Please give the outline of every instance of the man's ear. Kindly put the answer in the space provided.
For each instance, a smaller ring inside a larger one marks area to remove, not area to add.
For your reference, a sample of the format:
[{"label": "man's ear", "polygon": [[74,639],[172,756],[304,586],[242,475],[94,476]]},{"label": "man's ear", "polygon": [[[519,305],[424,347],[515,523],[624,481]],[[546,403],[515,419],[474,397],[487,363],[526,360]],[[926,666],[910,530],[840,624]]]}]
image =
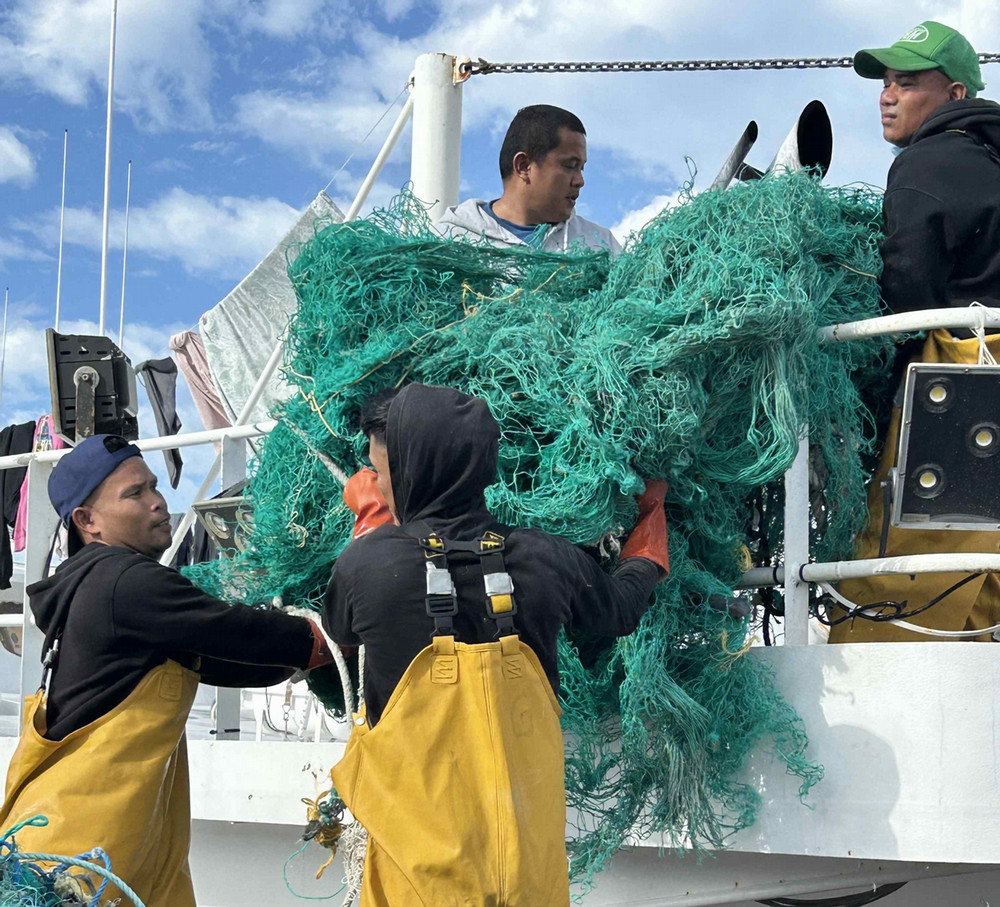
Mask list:
[{"label": "man's ear", "polygon": [[949,100],[965,99],[968,94],[968,90],[965,84],[960,82],[953,82],[948,88]]},{"label": "man's ear", "polygon": [[513,176],[526,182],[530,180],[530,175],[531,161],[525,152],[517,152],[513,159]]},{"label": "man's ear", "polygon": [[94,515],[92,509],[86,506],[79,506],[72,511],[71,520],[79,533],[86,533],[89,535],[96,535],[100,534],[96,530]]}]

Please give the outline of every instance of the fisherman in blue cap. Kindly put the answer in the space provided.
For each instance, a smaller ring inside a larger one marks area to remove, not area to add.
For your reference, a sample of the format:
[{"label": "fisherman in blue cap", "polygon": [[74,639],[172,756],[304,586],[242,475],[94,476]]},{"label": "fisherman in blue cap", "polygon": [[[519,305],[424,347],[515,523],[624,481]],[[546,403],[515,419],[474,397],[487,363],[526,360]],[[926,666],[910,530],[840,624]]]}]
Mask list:
[{"label": "fisherman in blue cap", "polygon": [[[87,438],[59,461],[49,480],[49,497],[69,535],[70,556],[49,576],[27,588],[29,602],[37,624],[45,634],[43,687],[28,701],[23,731],[9,768],[0,825],[5,828],[41,813],[49,819],[48,826],[21,828],[17,838],[21,850],[73,856],[99,846],[110,856],[113,871],[131,886],[148,907],[195,907],[189,864],[190,814],[185,725],[199,682],[217,686],[267,686],[333,659],[320,629],[308,619],[217,600],[157,560],[171,544],[171,519],[155,478],[136,446],[113,434]],[[106,890],[102,899],[123,897],[116,888]]]}]

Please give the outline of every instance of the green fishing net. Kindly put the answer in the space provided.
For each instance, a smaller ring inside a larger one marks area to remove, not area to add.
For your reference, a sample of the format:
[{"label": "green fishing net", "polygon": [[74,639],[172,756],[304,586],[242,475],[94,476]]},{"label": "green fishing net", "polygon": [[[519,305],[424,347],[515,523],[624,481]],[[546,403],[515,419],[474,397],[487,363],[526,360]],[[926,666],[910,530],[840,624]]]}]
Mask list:
[{"label": "green fishing net", "polygon": [[[48,824],[48,819],[40,814],[12,826],[0,838],[0,907],[81,907],[86,904],[90,907],[109,907],[127,904],[137,907],[143,907],[142,902],[128,886],[110,871],[110,859],[100,848],[75,857],[46,854],[25,853],[18,848],[15,836],[25,826],[43,827]],[[113,902],[104,897],[108,882],[116,883],[125,896],[125,900],[117,896]]]},{"label": "green fishing net", "polygon": [[[729,597],[744,568],[780,556],[781,477],[795,456],[802,426],[809,425],[817,482],[812,551],[822,559],[846,555],[864,516],[865,457],[871,454],[874,421],[862,398],[886,375],[887,343],[819,344],[819,327],[878,315],[880,197],[867,189],[828,189],[807,174],[790,174],[683,199],[633,237],[619,258],[579,249],[563,255],[441,239],[432,232],[422,207],[406,194],[362,222],[324,225],[297,253],[289,269],[300,307],[288,330],[284,375],[297,391],[279,410],[280,423],[263,445],[248,487],[256,524],[245,552],[236,559],[190,569],[188,574],[217,595],[236,590],[248,601],[318,605],[332,562],[350,538],[352,516],[341,503],[337,468],[349,474],[362,464],[365,442],[358,432],[359,403],[371,392],[410,381],[448,385],[486,398],[501,428],[499,481],[487,493],[490,508],[503,523],[548,531],[592,547],[612,566],[618,542],[633,524],[644,477],[665,477],[672,571],[634,635],[616,642],[563,636],[560,651],[573,874],[587,880],[632,835],[662,835],[666,843],[722,846],[732,833],[753,823],[759,797],[737,778],[748,752],[765,738],[807,791],[823,770],[807,758],[803,724],[778,693],[762,661],[746,653],[756,626],[708,603]],[[766,551],[751,538],[768,537]]]}]

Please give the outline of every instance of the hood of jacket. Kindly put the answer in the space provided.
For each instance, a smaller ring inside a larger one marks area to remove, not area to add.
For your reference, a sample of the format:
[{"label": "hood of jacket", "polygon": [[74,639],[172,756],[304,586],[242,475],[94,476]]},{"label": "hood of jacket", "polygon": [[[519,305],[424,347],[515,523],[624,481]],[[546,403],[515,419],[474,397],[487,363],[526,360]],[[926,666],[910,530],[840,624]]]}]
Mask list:
[{"label": "hood of jacket", "polygon": [[973,99],[966,98],[947,102],[935,111],[921,126],[913,136],[910,145],[930,136],[954,130],[967,132],[1000,151],[1000,104],[994,101],[979,98]]},{"label": "hood of jacket", "polygon": [[499,428],[485,401],[450,388],[412,384],[400,391],[389,409],[386,428],[386,445],[396,513],[402,524],[418,521],[432,521],[435,530],[447,537],[461,537],[464,528],[481,528],[486,511],[484,491],[497,480]]},{"label": "hood of jacket", "polygon": [[[525,247],[526,243],[498,222],[486,209],[487,201],[482,199],[468,199],[458,205],[449,207],[435,225],[435,230],[443,236],[454,238],[469,236],[485,239],[494,245]],[[621,247],[610,230],[577,215],[575,210],[567,220],[551,225],[541,247],[545,251],[571,251],[572,247],[581,245],[593,251],[608,250],[614,256],[621,251]]]},{"label": "hood of jacket", "polygon": [[123,549],[92,542],[61,563],[53,574],[27,587],[29,604],[37,625],[45,634],[43,653],[47,651],[64,626],[68,610],[80,586],[98,564],[109,558],[121,556]]}]

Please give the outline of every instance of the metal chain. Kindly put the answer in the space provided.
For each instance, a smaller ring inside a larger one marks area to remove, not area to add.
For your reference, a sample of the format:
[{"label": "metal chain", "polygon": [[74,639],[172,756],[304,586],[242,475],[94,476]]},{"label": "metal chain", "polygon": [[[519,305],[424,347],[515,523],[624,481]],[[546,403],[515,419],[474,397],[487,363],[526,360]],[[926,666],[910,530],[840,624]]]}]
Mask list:
[{"label": "metal chain", "polygon": [[[461,64],[460,70],[463,75],[478,75],[524,73],[592,73],[615,72],[654,72],[764,70],[850,68],[853,64],[853,57],[821,57],[817,58],[778,58],[727,60],[558,62],[492,63],[482,58]],[[1000,63],[1000,53],[981,53],[978,58],[981,64]]]}]

